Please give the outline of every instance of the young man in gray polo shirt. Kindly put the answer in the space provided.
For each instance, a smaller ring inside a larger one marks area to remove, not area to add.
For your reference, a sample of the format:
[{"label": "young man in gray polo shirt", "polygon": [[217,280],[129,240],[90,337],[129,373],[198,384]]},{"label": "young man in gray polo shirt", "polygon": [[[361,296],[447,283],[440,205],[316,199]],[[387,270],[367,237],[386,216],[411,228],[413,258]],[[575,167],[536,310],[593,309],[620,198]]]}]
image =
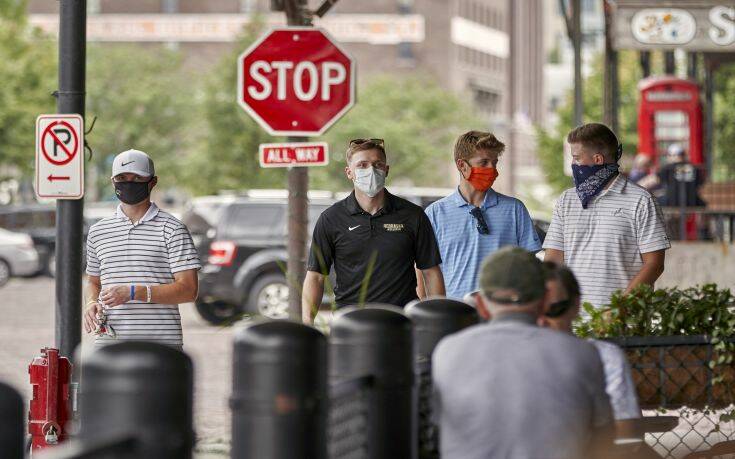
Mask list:
[{"label": "young man in gray polo shirt", "polygon": [[173,216],[159,209],[150,199],[150,194],[157,181],[153,162],[143,151],[129,150],[116,155],[113,163],[111,180],[117,196],[121,203],[113,216],[103,219],[91,227],[87,239],[88,302],[84,317],[84,327],[87,332],[95,332],[97,345],[109,344],[118,340],[152,341],[179,347],[184,345],[178,304],[195,301],[198,289],[197,272],[201,265],[190,234],[185,226]]},{"label": "young man in gray polo shirt", "polygon": [[440,449],[442,459],[483,459],[490,458],[537,459],[570,459],[594,457],[598,451],[604,451],[611,445],[612,415],[599,354],[592,345],[569,335],[536,326],[547,294],[541,262],[531,253],[517,247],[506,247],[488,256],[481,268],[478,310],[485,318],[492,316],[492,321],[472,327],[442,340],[433,354],[433,376],[440,433]]},{"label": "young man in gray polo shirt", "polygon": [[589,302],[598,307],[608,304],[611,296],[617,289],[627,293],[641,284],[653,285],[664,270],[665,251],[670,247],[661,212],[655,200],[649,192],[620,174],[618,162],[622,153],[622,147],[614,133],[605,124],[589,123],[572,130],[566,138],[571,147],[573,176],[575,187],[567,190],[558,199],[544,243],[545,260],[565,264],[571,268],[580,283],[583,302]]}]

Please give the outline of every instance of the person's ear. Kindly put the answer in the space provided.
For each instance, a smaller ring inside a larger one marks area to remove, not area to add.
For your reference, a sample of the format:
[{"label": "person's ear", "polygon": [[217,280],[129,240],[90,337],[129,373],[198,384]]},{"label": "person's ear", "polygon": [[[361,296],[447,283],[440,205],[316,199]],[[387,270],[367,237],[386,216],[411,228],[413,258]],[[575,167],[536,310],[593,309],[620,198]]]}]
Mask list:
[{"label": "person's ear", "polygon": [[389,172],[390,166],[386,165],[385,168],[385,176],[387,177]]},{"label": "person's ear", "polygon": [[150,180],[149,190],[152,190],[157,184],[157,176],[155,176]]},{"label": "person's ear", "polygon": [[600,165],[605,164],[605,159],[604,155],[600,154],[601,153],[597,153],[593,155],[593,161],[595,165]]},{"label": "person's ear", "polygon": [[455,163],[458,170],[462,176],[464,178],[468,177],[470,172],[471,172],[471,165],[470,167],[466,160],[462,159],[458,159]]},{"label": "person's ear", "polygon": [[477,293],[479,294],[475,297],[476,309],[478,314],[482,319],[487,321],[491,320],[491,314],[488,307],[485,299],[481,293]]},{"label": "person's ear", "polygon": [[348,179],[351,181],[353,180],[352,172],[349,166],[350,165],[347,165],[344,170],[345,170],[345,173]]}]

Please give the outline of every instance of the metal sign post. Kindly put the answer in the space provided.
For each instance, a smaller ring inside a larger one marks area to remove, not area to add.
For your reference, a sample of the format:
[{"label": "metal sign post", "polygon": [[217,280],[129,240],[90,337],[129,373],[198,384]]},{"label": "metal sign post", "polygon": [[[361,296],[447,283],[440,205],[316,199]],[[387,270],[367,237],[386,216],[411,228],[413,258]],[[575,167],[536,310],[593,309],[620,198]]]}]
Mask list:
[{"label": "metal sign post", "polygon": [[[55,342],[62,356],[71,356],[81,340],[83,213],[83,197],[78,199],[57,201],[56,225],[56,312]],[[85,67],[86,45],[86,0],[60,0],[59,47],[59,87],[57,95],[57,112],[63,114],[77,114],[83,119],[85,111]],[[84,145],[79,145],[79,155],[83,157]]]},{"label": "metal sign post", "polygon": [[[289,143],[300,143],[306,141],[306,136],[320,136],[355,104],[355,62],[324,30],[312,28],[311,20],[313,13],[309,11],[306,0],[286,0],[273,3],[275,9],[286,12],[288,28],[276,28],[267,33],[241,54],[238,60],[238,104],[271,135],[286,135]],[[288,165],[288,250],[287,273],[289,288],[289,316],[295,320],[301,319],[301,291],[304,279],[308,241],[308,170],[297,162]],[[329,0],[317,10],[317,14],[324,14],[335,0]]]}]

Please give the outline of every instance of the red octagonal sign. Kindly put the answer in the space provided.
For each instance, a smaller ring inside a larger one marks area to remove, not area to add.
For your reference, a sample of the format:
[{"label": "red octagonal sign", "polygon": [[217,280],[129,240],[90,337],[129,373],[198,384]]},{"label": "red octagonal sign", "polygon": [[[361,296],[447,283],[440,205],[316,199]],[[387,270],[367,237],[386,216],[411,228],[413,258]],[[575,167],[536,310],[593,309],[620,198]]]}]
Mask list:
[{"label": "red octagonal sign", "polygon": [[323,134],[330,126],[351,108],[355,100],[355,62],[322,29],[314,28],[289,27],[275,29],[267,33],[238,57],[238,102],[270,135],[316,136]]}]

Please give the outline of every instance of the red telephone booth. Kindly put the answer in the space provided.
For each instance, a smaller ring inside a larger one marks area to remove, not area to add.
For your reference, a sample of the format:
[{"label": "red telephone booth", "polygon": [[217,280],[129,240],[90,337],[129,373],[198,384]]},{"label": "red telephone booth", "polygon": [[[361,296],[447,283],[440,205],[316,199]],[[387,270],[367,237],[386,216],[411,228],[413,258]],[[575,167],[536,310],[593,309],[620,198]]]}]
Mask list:
[{"label": "red telephone booth", "polygon": [[644,78],[639,84],[640,98],[638,114],[638,132],[639,136],[638,151],[650,155],[657,165],[661,156],[665,155],[670,144],[678,143],[684,147],[692,164],[704,165],[703,140],[703,119],[698,84],[692,81],[669,76]]}]

